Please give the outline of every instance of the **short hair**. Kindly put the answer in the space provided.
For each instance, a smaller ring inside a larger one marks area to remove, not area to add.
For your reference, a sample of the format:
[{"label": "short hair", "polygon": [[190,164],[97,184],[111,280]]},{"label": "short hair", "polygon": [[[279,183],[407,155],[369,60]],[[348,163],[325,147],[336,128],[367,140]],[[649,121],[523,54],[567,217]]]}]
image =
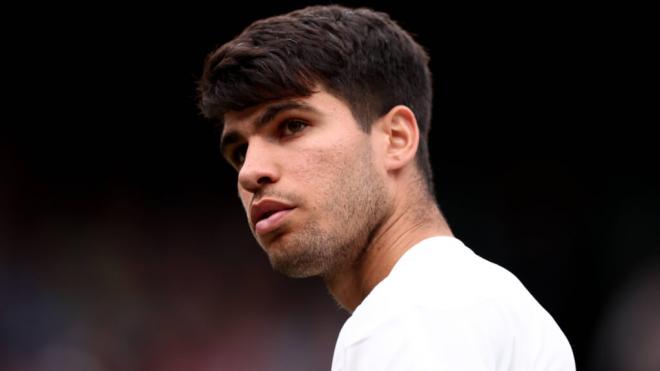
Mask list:
[{"label": "short hair", "polygon": [[385,13],[365,8],[353,9],[335,5],[325,6],[311,6],[285,14],[255,21],[239,35],[208,55],[198,87],[199,108],[205,117],[223,122],[224,114],[230,111],[240,111],[268,101],[311,95],[319,85],[338,98],[345,102],[363,130],[369,132],[374,121],[399,104],[408,106],[415,114],[420,130],[420,142],[416,158],[430,195],[434,196],[433,179],[428,150],[428,136],[430,129],[432,101],[432,85],[428,54],[413,38]]}]

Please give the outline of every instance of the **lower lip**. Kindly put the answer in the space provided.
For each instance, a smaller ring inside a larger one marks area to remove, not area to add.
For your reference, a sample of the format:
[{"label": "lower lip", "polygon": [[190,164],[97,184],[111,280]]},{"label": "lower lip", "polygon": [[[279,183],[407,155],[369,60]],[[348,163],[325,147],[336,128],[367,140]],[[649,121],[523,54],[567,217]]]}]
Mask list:
[{"label": "lower lip", "polygon": [[273,231],[281,225],[284,219],[293,209],[285,209],[277,212],[271,215],[267,218],[261,220],[255,224],[255,232],[258,234],[265,234]]}]

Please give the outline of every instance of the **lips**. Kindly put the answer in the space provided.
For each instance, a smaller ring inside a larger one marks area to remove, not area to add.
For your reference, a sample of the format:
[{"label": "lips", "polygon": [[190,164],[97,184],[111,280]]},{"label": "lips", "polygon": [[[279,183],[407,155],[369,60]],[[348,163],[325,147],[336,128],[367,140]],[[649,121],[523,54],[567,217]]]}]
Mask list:
[{"label": "lips", "polygon": [[255,232],[258,234],[263,234],[271,232],[281,225],[281,223],[286,216],[294,209],[294,207],[285,203],[273,200],[263,200],[251,206],[251,220],[253,224]]}]

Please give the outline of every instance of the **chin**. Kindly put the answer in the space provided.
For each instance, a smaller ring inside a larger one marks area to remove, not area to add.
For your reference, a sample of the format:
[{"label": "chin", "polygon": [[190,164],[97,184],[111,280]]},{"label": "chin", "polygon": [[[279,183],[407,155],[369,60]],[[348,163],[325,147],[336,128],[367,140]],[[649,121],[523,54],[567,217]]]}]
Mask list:
[{"label": "chin", "polygon": [[303,278],[321,275],[323,272],[323,258],[314,253],[313,249],[291,241],[287,239],[278,238],[276,241],[272,241],[265,249],[268,255],[271,266],[276,271],[292,278]]},{"label": "chin", "polygon": [[271,265],[273,270],[288,277],[293,278],[306,278],[320,276],[323,274],[322,270],[317,267],[306,265],[299,265],[294,262],[290,261],[275,261],[271,260]]},{"label": "chin", "polygon": [[287,244],[291,244],[287,237],[286,239],[288,233],[280,232],[281,233],[274,234],[272,233],[261,238],[255,234],[257,241],[264,251],[266,251],[270,256],[272,251],[273,252],[284,249],[287,249]]}]

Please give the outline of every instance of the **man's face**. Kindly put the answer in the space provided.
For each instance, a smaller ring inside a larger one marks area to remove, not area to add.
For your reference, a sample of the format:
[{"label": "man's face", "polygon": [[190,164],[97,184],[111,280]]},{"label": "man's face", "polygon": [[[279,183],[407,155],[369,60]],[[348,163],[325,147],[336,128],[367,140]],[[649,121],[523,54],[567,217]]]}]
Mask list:
[{"label": "man's face", "polygon": [[253,234],[268,255],[272,266],[277,270],[290,276],[301,277],[332,273],[356,259],[389,208],[383,173],[377,171],[371,135],[361,130],[347,105],[332,95],[322,90],[308,97],[271,102],[243,111],[226,113],[222,142],[223,155],[238,171],[238,190]]}]

